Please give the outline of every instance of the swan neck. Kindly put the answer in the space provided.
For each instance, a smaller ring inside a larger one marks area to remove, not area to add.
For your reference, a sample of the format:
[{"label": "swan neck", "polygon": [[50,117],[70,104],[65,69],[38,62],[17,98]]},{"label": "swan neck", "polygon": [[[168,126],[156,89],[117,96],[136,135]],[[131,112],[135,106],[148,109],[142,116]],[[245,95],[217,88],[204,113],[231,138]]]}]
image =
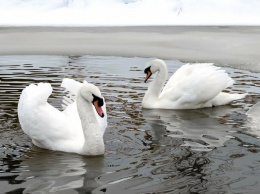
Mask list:
[{"label": "swan neck", "polygon": [[95,114],[94,109],[92,103],[91,103],[84,99],[80,93],[78,93],[76,101],[77,105],[77,108],[81,122],[83,132],[85,140],[82,151],[84,154],[91,155],[100,155],[104,153],[104,146],[103,135],[101,131],[99,123]]},{"label": "swan neck", "polygon": [[154,79],[150,84],[148,88],[147,94],[149,94],[149,96],[154,98],[158,99],[161,92],[166,81],[167,76],[168,72],[167,67],[163,65],[164,66],[160,66],[160,67],[157,74]]}]

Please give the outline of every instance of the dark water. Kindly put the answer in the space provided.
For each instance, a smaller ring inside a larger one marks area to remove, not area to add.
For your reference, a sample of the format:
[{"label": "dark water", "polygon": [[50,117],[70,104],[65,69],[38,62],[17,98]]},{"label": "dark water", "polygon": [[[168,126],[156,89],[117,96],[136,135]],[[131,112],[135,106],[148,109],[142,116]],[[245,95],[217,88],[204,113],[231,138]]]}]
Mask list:
[{"label": "dark water", "polygon": [[[76,56],[69,57],[63,56],[1,56],[0,62],[0,193],[112,193],[211,193],[260,193],[260,158],[259,150],[260,142],[258,137],[250,133],[249,129],[245,127],[248,121],[245,112],[260,99],[260,75],[255,73],[229,68],[225,68],[236,81],[232,91],[241,92],[247,92],[251,94],[245,99],[235,102],[231,105],[206,109],[178,111],[168,110],[161,111],[141,110],[141,100],[149,84],[143,83],[144,77],[143,71],[145,63],[151,59],[135,58]],[[32,145],[29,138],[22,131],[17,116],[17,103],[22,89],[30,83],[47,82],[51,83],[54,90],[49,102],[60,109],[61,105],[62,92],[59,87],[61,80],[66,77],[80,81],[84,79],[99,86],[107,102],[108,122],[108,127],[104,136],[106,147],[106,152],[104,156],[96,157],[88,157],[75,154],[57,152],[40,149]],[[169,73],[171,74],[183,64],[177,61],[167,61],[169,68]]]}]

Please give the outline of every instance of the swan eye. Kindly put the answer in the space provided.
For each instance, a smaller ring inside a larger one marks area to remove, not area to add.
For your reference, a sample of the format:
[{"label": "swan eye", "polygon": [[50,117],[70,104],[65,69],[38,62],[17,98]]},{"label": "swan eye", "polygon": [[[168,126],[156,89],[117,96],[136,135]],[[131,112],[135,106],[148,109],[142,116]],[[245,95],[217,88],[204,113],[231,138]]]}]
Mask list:
[{"label": "swan eye", "polygon": [[98,101],[98,106],[100,107],[104,105],[103,99],[98,97],[93,94],[91,95],[93,95],[93,99],[92,103],[94,104],[95,101]]},{"label": "swan eye", "polygon": [[148,72],[151,72],[151,68],[150,70],[151,66],[150,66],[148,67],[144,70],[145,75],[146,74],[148,74]]}]

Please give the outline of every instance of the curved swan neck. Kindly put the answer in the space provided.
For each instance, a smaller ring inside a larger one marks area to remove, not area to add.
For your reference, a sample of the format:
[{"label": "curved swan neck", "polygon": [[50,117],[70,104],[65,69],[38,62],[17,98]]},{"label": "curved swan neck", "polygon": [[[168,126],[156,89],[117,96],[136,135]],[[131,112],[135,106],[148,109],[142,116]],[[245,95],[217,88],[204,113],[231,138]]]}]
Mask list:
[{"label": "curved swan neck", "polygon": [[80,118],[83,131],[85,140],[82,152],[89,155],[100,155],[104,153],[104,146],[103,135],[100,129],[100,126],[95,114],[93,107],[91,103],[84,99],[80,93],[78,93],[76,101],[79,115]]},{"label": "curved swan neck", "polygon": [[151,96],[149,97],[154,98],[158,99],[160,94],[162,90],[167,77],[168,71],[167,67],[165,63],[160,63],[157,68],[158,68],[158,72],[154,79],[150,84],[146,93],[145,96]]}]

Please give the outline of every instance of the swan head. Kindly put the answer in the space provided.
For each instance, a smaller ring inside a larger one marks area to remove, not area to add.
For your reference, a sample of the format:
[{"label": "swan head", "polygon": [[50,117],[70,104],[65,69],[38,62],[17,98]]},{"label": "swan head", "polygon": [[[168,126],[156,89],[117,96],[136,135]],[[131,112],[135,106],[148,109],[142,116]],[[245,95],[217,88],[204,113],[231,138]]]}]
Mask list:
[{"label": "swan head", "polygon": [[102,107],[104,104],[104,98],[102,96],[100,91],[98,87],[92,84],[86,83],[88,84],[83,84],[85,85],[81,87],[80,92],[81,96],[87,101],[91,103],[92,103],[95,108],[95,109],[99,116],[103,118],[104,117],[104,113],[102,109]]},{"label": "swan head", "polygon": [[156,60],[153,60],[149,62],[148,63],[146,66],[145,70],[144,71],[145,75],[146,73],[146,77],[144,81],[146,83],[147,81],[152,75],[153,74],[160,70],[163,67],[161,66],[166,66],[165,62],[163,60],[159,59],[154,59]]}]

